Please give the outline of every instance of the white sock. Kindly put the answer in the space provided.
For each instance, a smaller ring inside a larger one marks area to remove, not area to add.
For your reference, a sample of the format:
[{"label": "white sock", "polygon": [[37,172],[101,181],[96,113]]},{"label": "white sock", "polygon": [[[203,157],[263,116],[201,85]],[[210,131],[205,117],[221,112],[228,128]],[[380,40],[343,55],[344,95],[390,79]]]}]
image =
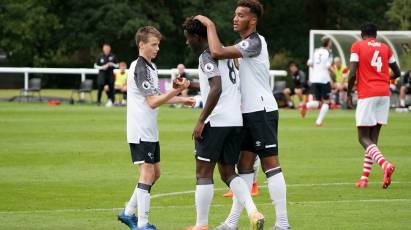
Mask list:
[{"label": "white sock", "polygon": [[130,199],[126,205],[124,213],[126,214],[124,215],[130,216],[134,214],[137,207],[137,196],[138,186],[136,186],[134,191]]},{"label": "white sock", "polygon": [[401,107],[405,107],[405,100],[404,99],[400,99],[400,105]]},{"label": "white sock", "polygon": [[214,184],[206,184],[202,185],[196,185],[195,200],[197,217],[196,222],[196,226],[203,226],[208,225],[208,215],[214,192]]},{"label": "white sock", "polygon": [[312,100],[314,101],[310,101],[306,103],[307,110],[308,109],[314,109],[318,108],[319,104],[319,101],[318,101]]},{"label": "white sock", "polygon": [[139,187],[138,189],[137,187],[137,193],[138,213],[138,227],[140,228],[148,224],[148,220],[150,205],[150,193],[148,190],[144,189]]},{"label": "white sock", "polygon": [[[229,216],[226,218],[225,223],[231,228],[235,228],[238,226],[238,222],[241,215],[242,211],[244,207],[239,201],[237,197],[235,196],[233,196],[232,201],[232,208],[231,208]],[[239,175],[245,182],[250,192],[251,190],[253,181],[254,173],[251,173],[247,174],[239,174]]]},{"label": "white sock", "polygon": [[249,215],[253,212],[258,210],[257,209],[251,197],[250,190],[247,185],[243,178],[238,177],[234,177],[236,178],[232,179],[229,186],[232,191],[234,196],[237,197],[239,203],[240,203],[246,208],[247,212],[248,216]]},{"label": "white sock", "polygon": [[[276,215],[276,223],[275,225],[281,228],[287,229],[289,226],[287,213],[286,200],[286,186],[284,177],[281,171],[280,172],[267,178],[268,182],[268,188],[271,200],[272,200],[275,209]],[[281,168],[274,168],[276,169],[271,169],[274,170],[279,169]]]},{"label": "white sock", "polygon": [[257,156],[253,166],[254,171],[253,182],[254,183],[258,182],[257,181],[257,178],[260,165],[261,164],[260,161],[259,157]]},{"label": "white sock", "polygon": [[323,103],[321,107],[321,109],[317,119],[316,122],[317,125],[321,125],[324,118],[329,109],[329,105],[325,103]]}]

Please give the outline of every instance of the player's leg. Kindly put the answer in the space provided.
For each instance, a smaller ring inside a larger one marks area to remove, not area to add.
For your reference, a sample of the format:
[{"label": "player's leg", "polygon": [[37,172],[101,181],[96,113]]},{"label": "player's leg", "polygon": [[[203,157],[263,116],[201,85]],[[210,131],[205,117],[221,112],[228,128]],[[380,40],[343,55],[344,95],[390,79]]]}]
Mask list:
[{"label": "player's leg", "polygon": [[311,86],[311,90],[313,97],[312,99],[305,103],[299,108],[301,116],[304,118],[306,114],[307,109],[314,109],[318,108],[320,104],[319,101],[321,98],[320,84],[316,83],[313,83]]},{"label": "player's leg", "polygon": [[[219,163],[219,169],[221,178],[233,192],[235,198],[239,204],[244,204],[241,206],[244,206],[250,219],[253,229],[263,229],[264,222],[264,218],[262,214],[258,212],[258,211],[251,197],[250,190],[246,183],[244,179],[243,179],[235,173],[234,165],[230,164],[223,163]],[[237,219],[240,217],[238,215]]]},{"label": "player's leg", "polygon": [[303,89],[301,88],[296,88],[295,87],[294,92],[297,96],[299,100],[299,103],[303,102]]},{"label": "player's leg", "polygon": [[254,196],[258,195],[259,191],[257,181],[258,174],[261,163],[261,162],[258,156],[257,156],[253,165],[254,174],[252,187],[251,192],[252,196]]},{"label": "player's leg", "polygon": [[113,104],[115,101],[115,93],[114,84],[114,80],[112,76],[108,76],[107,83],[109,90],[107,92],[107,96],[109,100]]},{"label": "player's leg", "polygon": [[405,108],[405,102],[407,91],[407,87],[405,86],[401,86],[400,89],[400,96],[399,94],[400,100],[400,107]]},{"label": "player's leg", "polygon": [[[241,151],[237,166],[239,176],[244,180],[246,184],[249,191],[251,191],[254,176],[253,163],[255,162],[256,154],[250,151]],[[220,228],[221,230],[228,229],[236,229],[238,225],[238,222],[244,207],[240,202],[236,196],[233,196],[233,201],[231,209],[229,214],[224,223],[228,228]],[[246,135],[242,140],[249,140]]]},{"label": "player's leg", "polygon": [[104,89],[104,76],[99,75],[98,77],[97,84],[98,89],[97,96],[97,104],[101,104],[101,99],[102,93]]},{"label": "player's leg", "polygon": [[283,91],[283,93],[286,99],[287,105],[287,106],[291,108],[293,105],[292,101],[291,96],[292,93],[290,88],[285,88]]},{"label": "player's leg", "polygon": [[206,161],[196,159],[196,178],[197,178],[195,195],[196,215],[197,215],[196,219],[196,223],[194,227],[188,229],[208,229],[208,215],[214,193],[213,173],[216,162]]},{"label": "player's leg", "polygon": [[316,121],[316,125],[318,126],[322,126],[323,122],[323,120],[329,109],[329,104],[331,103],[330,99],[331,89],[330,83],[326,83],[328,84],[321,84],[320,87],[320,92],[322,100],[322,103],[320,111]]},{"label": "player's leg", "polygon": [[[368,184],[368,178],[370,174],[372,169],[373,161],[366,151],[365,152],[363,162],[363,171],[360,179],[356,184],[356,186],[362,188],[367,186]],[[370,129],[370,137],[371,141],[377,145],[378,143],[378,139],[381,126],[382,125],[378,125]]]},{"label": "player's leg", "polygon": [[262,166],[267,178],[270,197],[274,205],[275,210],[276,218],[275,226],[281,229],[290,229],[288,219],[286,200],[286,185],[285,181],[280,164],[279,163],[278,155],[273,155],[261,158]]}]

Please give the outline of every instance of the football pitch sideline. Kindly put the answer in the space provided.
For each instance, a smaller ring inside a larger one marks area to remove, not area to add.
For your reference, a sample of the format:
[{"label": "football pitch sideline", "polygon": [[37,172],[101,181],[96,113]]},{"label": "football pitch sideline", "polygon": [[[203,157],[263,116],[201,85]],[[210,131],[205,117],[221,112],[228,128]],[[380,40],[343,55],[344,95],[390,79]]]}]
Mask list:
[{"label": "football pitch sideline", "polygon": [[[131,163],[125,131],[126,109],[98,107],[89,105],[65,105],[54,107],[45,104],[9,103],[0,103],[0,230],[28,229],[32,230],[71,229],[127,230],[126,226],[117,221],[116,216],[133,191],[138,177],[136,168]],[[279,137],[279,148],[281,163],[287,184],[289,220],[294,230],[351,229],[355,230],[382,229],[411,229],[411,114],[390,112],[389,125],[382,128],[379,146],[385,157],[396,165],[392,185],[386,190],[381,189],[382,170],[374,164],[368,189],[357,189],[354,185],[361,175],[364,152],[357,140],[353,111],[329,111],[321,129],[314,126],[317,111],[307,113],[306,119],[301,119],[298,113],[292,110],[280,110]],[[195,180],[194,147],[191,134],[200,111],[191,109],[176,109],[162,106],[159,113],[162,176],[152,190],[150,221],[161,230],[181,230],[195,222],[194,192]],[[231,207],[231,200],[223,197],[226,187],[216,172],[214,179],[216,188],[209,218],[209,225],[212,229],[225,219]],[[261,194],[253,198],[257,206],[265,216],[267,229],[274,224],[274,212],[264,181],[264,176],[260,169],[258,180]],[[244,212],[240,222],[240,229],[248,229],[248,220]]]}]

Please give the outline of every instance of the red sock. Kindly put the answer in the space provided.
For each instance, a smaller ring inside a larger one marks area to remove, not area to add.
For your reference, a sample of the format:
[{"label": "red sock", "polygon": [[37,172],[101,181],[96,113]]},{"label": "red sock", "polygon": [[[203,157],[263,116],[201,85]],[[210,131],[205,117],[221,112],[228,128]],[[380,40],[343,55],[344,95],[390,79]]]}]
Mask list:
[{"label": "red sock", "polygon": [[372,158],[369,155],[368,157],[367,151],[364,156],[363,168],[363,172],[361,178],[361,180],[368,179],[370,173],[372,168],[373,162]]},{"label": "red sock", "polygon": [[371,144],[373,145],[368,146],[366,150],[366,151],[371,158],[380,165],[381,168],[384,169],[386,165],[386,163],[388,163],[384,158],[384,157],[381,153],[377,146],[375,144]]}]

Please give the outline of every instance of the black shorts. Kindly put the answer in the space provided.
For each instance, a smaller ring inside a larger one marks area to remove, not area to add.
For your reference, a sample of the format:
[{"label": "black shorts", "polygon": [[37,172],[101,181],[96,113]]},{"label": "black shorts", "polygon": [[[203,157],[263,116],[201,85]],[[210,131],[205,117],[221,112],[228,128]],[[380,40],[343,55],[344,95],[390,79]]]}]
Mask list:
[{"label": "black shorts", "polygon": [[319,101],[323,99],[324,100],[329,100],[330,98],[331,91],[331,87],[330,83],[324,83],[326,84],[320,83],[312,83],[311,86],[311,92],[314,96],[315,100],[317,100]]},{"label": "black shorts", "polygon": [[278,141],[277,137],[278,131],[278,120],[279,118],[278,111],[267,112],[265,111],[256,111],[258,112],[247,113],[243,114],[243,123],[244,125],[242,135],[242,142],[241,151],[250,151],[256,153],[261,158],[274,155],[278,155]]},{"label": "black shorts", "polygon": [[132,161],[134,164],[138,164],[147,163],[152,164],[159,163],[160,161],[160,147],[159,142],[150,142],[140,141],[140,143],[139,144],[133,143],[129,143],[131,154]]},{"label": "black shorts", "polygon": [[198,141],[195,141],[195,148],[196,152],[195,157],[198,160],[206,161],[211,162],[219,162],[232,165],[237,164],[239,158],[240,150],[241,133],[242,127],[211,127],[209,121],[205,126],[202,133],[203,138]]}]

